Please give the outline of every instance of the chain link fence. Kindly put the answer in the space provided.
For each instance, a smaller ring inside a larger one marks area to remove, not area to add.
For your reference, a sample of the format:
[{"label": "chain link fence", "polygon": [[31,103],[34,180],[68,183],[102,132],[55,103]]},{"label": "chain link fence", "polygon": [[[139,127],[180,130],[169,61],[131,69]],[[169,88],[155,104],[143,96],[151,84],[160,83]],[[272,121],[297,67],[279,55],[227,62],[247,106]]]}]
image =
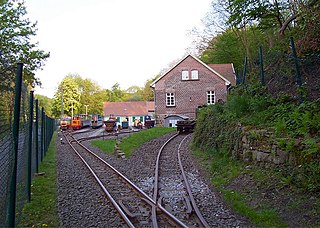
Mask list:
[{"label": "chain link fence", "polygon": [[[263,83],[271,94],[275,97],[287,96],[289,98],[297,100],[302,96],[304,100],[315,100],[320,98],[320,53],[315,53],[303,56],[295,56],[295,55],[289,46],[287,51],[288,52],[272,50],[264,51],[262,58],[254,57],[250,65],[247,70],[242,70],[237,77],[237,83],[240,84],[244,83],[246,84],[259,81],[262,83],[259,74],[261,75],[261,66],[263,69]],[[244,76],[246,71],[248,72],[248,76]],[[260,64],[262,60],[264,64]]]},{"label": "chain link fence", "polygon": [[22,81],[22,64],[18,65],[18,69],[16,75],[16,79],[9,77],[11,81],[6,80],[4,84],[0,80],[0,174],[0,221],[1,227],[14,226],[19,221],[22,210],[26,202],[30,201],[31,191],[31,181],[34,174],[38,172],[38,168],[40,163],[43,159],[48,148],[55,128],[55,120],[45,115],[44,110],[38,107],[38,101],[34,99],[33,94]]}]

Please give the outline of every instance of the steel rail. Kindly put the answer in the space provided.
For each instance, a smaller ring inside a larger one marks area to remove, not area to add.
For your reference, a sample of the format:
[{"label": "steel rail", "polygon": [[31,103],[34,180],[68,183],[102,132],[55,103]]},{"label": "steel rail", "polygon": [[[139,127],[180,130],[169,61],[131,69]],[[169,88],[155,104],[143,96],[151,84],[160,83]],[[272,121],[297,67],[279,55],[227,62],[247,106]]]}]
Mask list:
[{"label": "steel rail", "polygon": [[[69,138],[65,137],[68,143],[85,165],[94,177],[103,191],[114,206],[115,208],[128,226],[130,227],[134,227],[134,226],[131,221],[126,215],[125,213],[114,199],[108,191],[104,186],[101,181],[96,174],[92,169],[90,166],[78,152],[71,143],[68,139]],[[70,136],[73,138],[71,135]]]},{"label": "steel rail", "polygon": [[[169,212],[154,200],[144,192],[131,181],[125,176],[116,169],[114,167],[104,160],[97,155],[88,148],[81,143],[71,135],[69,136],[75,139],[71,142],[75,142],[77,143],[86,150],[92,155],[102,162],[115,172],[118,175],[126,182],[137,192],[142,196],[144,200],[146,200],[151,206],[152,204],[152,210],[154,210],[158,209],[168,217],[173,222],[178,226],[183,227],[187,227],[186,225]],[[155,220],[156,222],[156,213],[152,214],[152,218],[153,222]],[[153,227],[158,227],[157,222],[153,223]]]},{"label": "steel rail", "polygon": [[128,134],[133,133],[133,131],[127,132],[126,130],[125,132],[115,133],[106,133],[108,134],[94,136],[86,137],[78,139],[79,142],[82,143],[80,142],[93,139],[107,137],[111,136],[115,136],[124,134]]},{"label": "steel rail", "polygon": [[[164,147],[172,140],[180,134],[175,134],[164,143],[160,149],[158,153],[156,162],[155,171],[154,187],[153,198],[154,201],[157,202],[159,178],[159,165],[160,157]],[[155,219],[156,217],[156,207],[153,206],[152,209],[152,222],[154,227],[157,227],[157,220]],[[182,227],[187,227],[186,225],[182,223]]]},{"label": "steel rail", "polygon": [[[190,199],[191,203],[192,206],[196,215],[201,223],[204,227],[210,227],[206,221],[203,217],[200,211],[197,206],[192,193],[191,188],[188,181],[184,171],[180,155],[180,149],[183,142],[186,139],[188,135],[183,138],[178,147],[178,158],[180,169],[182,174],[186,189]],[[159,168],[160,158],[163,150],[166,145],[172,140],[179,135],[179,133],[174,135],[163,144],[158,153],[156,162],[155,173],[154,187],[153,198],[154,201],[157,201],[158,194],[159,176]],[[152,208],[152,213],[156,214],[156,208]],[[154,224],[157,221],[153,221]]]},{"label": "steel rail", "polygon": [[200,221],[204,227],[210,227],[206,221],[203,217],[199,209],[198,208],[192,193],[191,188],[185,173],[182,163],[180,155],[180,149],[183,142],[188,136],[188,135],[183,138],[183,139],[180,143],[178,149],[178,159],[180,168],[183,178],[186,188],[194,210]]}]

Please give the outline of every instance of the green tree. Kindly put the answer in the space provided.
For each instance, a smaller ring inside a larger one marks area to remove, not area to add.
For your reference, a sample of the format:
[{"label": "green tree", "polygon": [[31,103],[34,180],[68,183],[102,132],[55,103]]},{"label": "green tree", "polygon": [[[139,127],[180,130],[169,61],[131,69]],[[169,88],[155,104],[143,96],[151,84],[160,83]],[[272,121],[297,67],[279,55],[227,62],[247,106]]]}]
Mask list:
[{"label": "green tree", "polygon": [[36,23],[33,23],[26,17],[27,13],[26,8],[24,5],[24,1],[16,0],[18,1],[10,0],[4,0],[0,2],[0,78],[1,86],[7,87],[7,88],[11,86],[10,82],[12,81],[15,75],[15,69],[18,62],[24,63],[24,80],[29,86],[33,86],[41,84],[39,79],[35,78],[35,71],[39,69],[44,65],[44,61],[49,57],[49,53],[47,53],[42,50],[37,49],[37,43],[31,41],[31,37],[36,35]]},{"label": "green tree", "polygon": [[159,74],[154,77],[146,81],[143,91],[143,99],[146,101],[154,101],[154,92],[152,88],[150,87],[151,83],[152,83],[156,80],[162,75]]},{"label": "green tree", "polygon": [[[246,54],[246,50],[251,53],[254,59],[256,59],[258,55],[258,51],[260,46],[268,46],[268,39],[263,32],[255,27],[257,26],[252,26],[245,31],[247,37],[248,42],[248,46],[246,48],[231,28],[213,38],[208,45],[207,49],[202,52],[200,59],[206,63],[233,63],[235,68],[239,70],[243,68],[243,59]],[[243,31],[239,31],[239,33],[245,32]]]},{"label": "green tree", "polygon": [[107,100],[111,102],[123,101],[123,100],[125,93],[125,92],[121,90],[119,83],[117,83],[113,85],[111,91],[107,91],[108,95],[108,99]]},{"label": "green tree", "polygon": [[39,100],[38,101],[39,107],[43,107],[46,114],[47,115],[51,117],[53,116],[52,113],[52,99],[49,98],[45,96],[37,94],[35,94],[35,99]]},{"label": "green tree", "polygon": [[133,86],[129,87],[125,92],[125,94],[123,100],[124,101],[142,101],[143,99],[143,92],[142,88],[141,88],[138,86]]},{"label": "green tree", "polygon": [[80,106],[80,100],[81,94],[80,94],[78,86],[75,80],[72,76],[66,76],[62,81],[58,87],[58,89],[54,95],[53,102],[52,110],[52,114],[56,117],[62,116],[61,115],[61,114],[65,114],[69,116],[77,114],[79,114]]},{"label": "green tree", "polygon": [[[68,74],[63,80],[60,84],[58,90],[55,95],[56,101],[55,99],[54,106],[55,114],[61,115],[61,98],[63,93],[64,112],[70,116],[71,114],[70,100],[75,100],[74,104],[74,114],[85,114],[87,111],[87,114],[103,114],[103,101],[107,100],[108,94],[106,90],[102,90],[101,87],[90,79],[84,79],[78,74]],[[77,94],[72,96],[71,94]]]},{"label": "green tree", "polygon": [[320,40],[319,36],[320,32],[320,1],[316,0],[306,1],[303,6],[304,1],[301,1],[301,5],[297,14],[297,21],[296,26],[299,31],[295,36],[299,54],[306,55],[309,53],[320,53]]},{"label": "green tree", "polygon": [[105,102],[107,97],[107,91],[105,90],[100,90],[98,91],[91,96],[93,96],[93,100],[94,102],[90,108],[90,113],[95,114],[99,114],[103,115],[103,102]]},{"label": "green tree", "polygon": [[81,94],[80,103],[81,104],[80,108],[80,112],[84,114],[85,113],[90,114],[96,114],[96,113],[100,114],[102,113],[103,105],[103,95],[104,93],[98,84],[97,84],[90,79],[85,78],[85,79],[78,75],[73,75],[73,77],[78,86],[80,94]]},{"label": "green tree", "polygon": [[243,57],[245,54],[243,49],[239,49],[242,45],[240,41],[231,29],[227,31],[218,35],[212,39],[207,48],[202,54],[200,58],[206,63],[232,63],[236,66],[235,67],[239,69],[243,65],[242,61]]}]

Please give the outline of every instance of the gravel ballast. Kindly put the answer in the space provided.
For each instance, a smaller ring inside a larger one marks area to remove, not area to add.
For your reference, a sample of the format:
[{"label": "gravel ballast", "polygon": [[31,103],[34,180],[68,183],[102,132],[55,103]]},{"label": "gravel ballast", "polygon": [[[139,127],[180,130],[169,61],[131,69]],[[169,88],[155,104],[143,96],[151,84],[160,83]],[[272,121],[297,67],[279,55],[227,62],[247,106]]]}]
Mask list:
[{"label": "gravel ballast", "polygon": [[[89,172],[76,156],[68,144],[61,144],[58,136],[57,139],[57,155],[58,189],[58,208],[61,227],[111,227],[121,226],[121,222],[111,204],[105,198],[102,192],[96,184],[94,179],[90,176]],[[234,213],[226,206],[212,187],[209,182],[201,173],[188,148],[188,143],[192,140],[192,135],[187,137],[186,142],[181,148],[181,153],[183,165],[186,172],[195,196],[196,201],[200,210],[211,227],[245,227],[252,226],[246,219]],[[134,152],[130,158],[119,158],[115,155],[109,155],[92,146],[88,140],[82,143],[103,158],[126,176],[146,193],[152,197],[152,193],[154,169],[157,154],[163,143],[169,139],[175,133],[173,132],[144,144]]]}]

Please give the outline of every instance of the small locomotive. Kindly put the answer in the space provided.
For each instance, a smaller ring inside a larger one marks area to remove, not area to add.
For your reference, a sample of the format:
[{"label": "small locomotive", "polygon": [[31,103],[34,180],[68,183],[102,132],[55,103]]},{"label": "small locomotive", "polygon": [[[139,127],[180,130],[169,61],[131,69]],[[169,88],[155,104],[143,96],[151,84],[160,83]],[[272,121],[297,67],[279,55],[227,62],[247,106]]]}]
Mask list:
[{"label": "small locomotive", "polygon": [[74,130],[78,130],[83,128],[88,127],[90,126],[90,122],[91,122],[89,118],[88,120],[86,115],[76,115],[78,116],[74,116],[71,122],[71,128]]}]

